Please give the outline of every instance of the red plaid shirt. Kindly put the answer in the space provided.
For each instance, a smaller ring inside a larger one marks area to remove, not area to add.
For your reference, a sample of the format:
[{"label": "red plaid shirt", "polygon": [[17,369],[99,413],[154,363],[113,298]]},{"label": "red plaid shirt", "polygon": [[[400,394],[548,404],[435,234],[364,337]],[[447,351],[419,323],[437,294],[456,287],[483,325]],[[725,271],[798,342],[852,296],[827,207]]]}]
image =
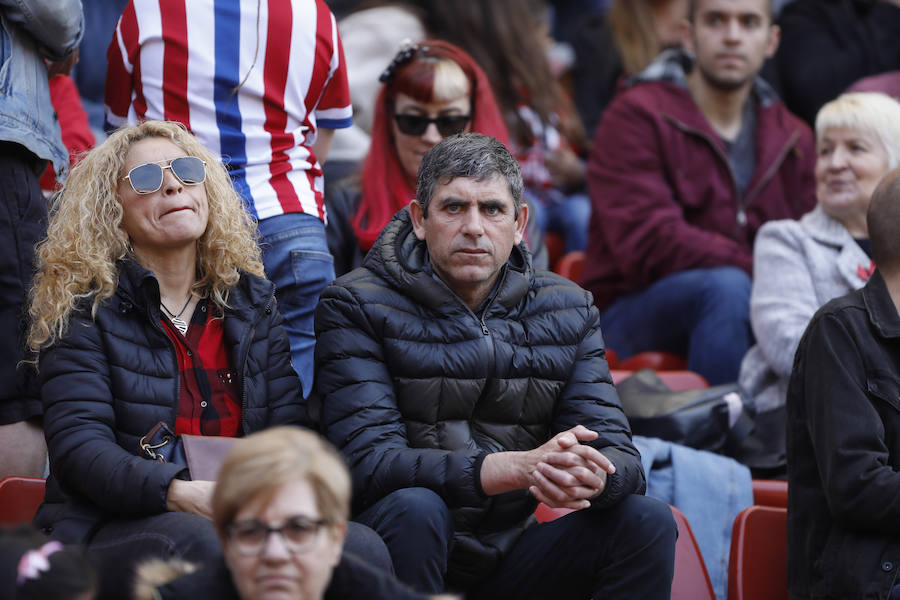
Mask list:
[{"label": "red plaid shirt", "polygon": [[177,414],[175,429],[176,434],[209,435],[236,437],[240,431],[241,411],[237,375],[229,364],[223,338],[223,320],[212,318],[206,299],[201,299],[194,310],[186,335],[182,335],[165,315],[160,319],[165,330],[173,342],[176,350],[180,377],[180,383]]}]

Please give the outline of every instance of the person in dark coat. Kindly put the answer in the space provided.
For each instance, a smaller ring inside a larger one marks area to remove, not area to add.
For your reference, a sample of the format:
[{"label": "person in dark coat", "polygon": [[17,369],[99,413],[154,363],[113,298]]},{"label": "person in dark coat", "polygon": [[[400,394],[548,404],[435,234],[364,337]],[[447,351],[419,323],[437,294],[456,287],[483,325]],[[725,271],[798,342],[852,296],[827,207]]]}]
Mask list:
[{"label": "person in dark coat", "polygon": [[900,68],[900,36],[896,35],[900,27],[900,0],[797,0],[786,7],[780,16],[779,23],[783,31],[782,42],[775,57],[779,86],[785,102],[791,111],[812,125],[819,109],[827,102],[844,92],[859,79]]},{"label": "person in dark coat", "polygon": [[223,554],[209,518],[213,481],[192,481],[183,465],[152,460],[142,455],[141,441],[155,425],[164,421],[175,433],[239,437],[278,424],[302,424],[306,419],[298,378],[291,366],[288,339],[275,303],[273,283],[264,278],[255,232],[223,165],[179,124],[149,122],[117,131],[74,168],[52,209],[47,238],[38,246],[39,268],[32,294],[29,345],[37,357],[51,466],[45,498],[34,521],[43,531],[64,542],[85,544],[101,575],[100,598],[119,598],[130,583],[132,565],[151,556],[213,561]]},{"label": "person in dark coat", "polygon": [[[316,387],[321,403],[321,425],[327,437],[346,455],[353,476],[355,518],[383,535],[399,578],[425,592],[463,591],[467,598],[668,598],[673,566],[675,529],[668,506],[643,496],[645,477],[609,373],[596,310],[589,293],[554,273],[534,270],[524,237],[528,208],[522,201],[522,173],[509,151],[495,139],[473,133],[448,137],[427,152],[418,171],[416,198],[390,220],[361,266],[325,289],[316,311]],[[577,511],[550,523],[535,525],[532,515],[538,502]]]},{"label": "person in dark coat", "polygon": [[900,460],[900,302],[900,171],[894,171],[883,179],[872,196],[866,218],[875,270],[864,287],[826,304],[814,315],[798,347],[787,395],[787,458],[789,489],[787,521],[788,581],[791,599],[900,599]]}]

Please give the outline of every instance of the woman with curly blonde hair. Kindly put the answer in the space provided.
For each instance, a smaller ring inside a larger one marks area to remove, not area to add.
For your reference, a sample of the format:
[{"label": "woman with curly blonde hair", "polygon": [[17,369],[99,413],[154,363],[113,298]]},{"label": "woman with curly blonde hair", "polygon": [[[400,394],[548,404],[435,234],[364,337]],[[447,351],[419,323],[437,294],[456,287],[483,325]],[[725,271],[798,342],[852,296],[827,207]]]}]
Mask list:
[{"label": "woman with curly blonde hair", "polygon": [[177,557],[200,562],[221,557],[221,549],[210,521],[212,482],[192,481],[183,465],[149,459],[140,441],[160,422],[177,434],[242,436],[272,425],[299,423],[304,418],[297,377],[291,366],[288,339],[275,306],[274,285],[264,278],[255,232],[223,166],[183,127],[175,123],[147,122],[115,132],[75,167],[51,209],[47,238],[38,245],[38,270],[32,294],[29,346],[36,353],[51,469],[45,499],[35,521],[65,543],[84,543],[101,569],[100,597],[119,597],[136,560],[154,556]]}]

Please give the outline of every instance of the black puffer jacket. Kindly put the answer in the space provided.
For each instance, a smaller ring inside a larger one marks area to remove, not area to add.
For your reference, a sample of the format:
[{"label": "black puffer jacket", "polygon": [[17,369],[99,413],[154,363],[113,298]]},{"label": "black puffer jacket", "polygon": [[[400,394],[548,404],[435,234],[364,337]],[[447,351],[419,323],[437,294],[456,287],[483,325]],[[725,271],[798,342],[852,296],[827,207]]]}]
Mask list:
[{"label": "black puffer jacket", "polygon": [[[160,323],[158,283],[152,273],[131,260],[119,264],[119,282],[116,294],[102,303],[92,321],[88,302],[71,317],[66,337],[43,352],[39,362],[46,435],[51,467],[45,499],[35,522],[65,542],[85,542],[104,519],[115,517],[139,517],[165,512],[167,487],[182,469],[176,465],[158,463],[137,456],[138,440],[160,420],[174,426],[179,394],[179,374],[174,346]],[[245,273],[230,293],[223,326],[229,362],[239,378],[242,401],[241,427],[243,435],[277,424],[300,424],[306,417],[300,401],[299,382],[290,364],[288,339],[276,309],[273,283]]]},{"label": "black puffer jacket", "polygon": [[537,503],[525,490],[487,498],[480,486],[480,466],[484,456],[491,452],[534,449],[562,430],[581,424],[600,433],[593,444],[614,462],[617,469],[603,494],[593,502],[598,509],[616,503],[628,494],[643,493],[645,484],[638,453],[631,442],[631,433],[611,382],[596,311],[589,294],[566,279],[545,271],[534,272],[525,244],[515,247],[496,287],[477,316],[431,272],[425,244],[415,238],[406,209],[396,214],[365,259],[364,266],[337,280],[323,292],[316,314],[316,386],[322,401],[322,425],[328,438],[348,457],[353,476],[356,511],[365,508],[397,489],[422,486],[436,491],[454,512],[456,537],[447,579],[463,587],[489,573],[525,527]]}]

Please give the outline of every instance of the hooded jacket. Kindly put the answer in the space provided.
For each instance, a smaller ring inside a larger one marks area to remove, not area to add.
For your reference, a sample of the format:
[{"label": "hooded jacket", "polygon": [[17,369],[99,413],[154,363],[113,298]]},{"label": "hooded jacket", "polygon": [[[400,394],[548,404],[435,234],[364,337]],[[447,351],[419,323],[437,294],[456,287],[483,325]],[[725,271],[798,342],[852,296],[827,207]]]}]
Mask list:
[{"label": "hooded jacket", "polygon": [[[153,274],[130,259],[119,263],[119,285],[113,296],[100,304],[95,317],[91,317],[90,297],[72,314],[65,337],[42,352],[39,362],[45,428],[51,467],[45,498],[34,522],[66,543],[85,543],[104,520],[115,518],[136,518],[165,512],[168,487],[172,479],[182,474],[183,466],[152,461],[138,456],[139,439],[161,420],[174,427],[179,395],[179,372],[174,345],[160,324],[159,285]],[[301,424],[306,416],[301,403],[299,382],[290,362],[288,340],[275,304],[273,283],[245,272],[230,293],[223,323],[224,344],[241,393],[241,436],[278,424]]]},{"label": "hooded jacket", "polygon": [[601,311],[618,298],[643,289],[667,275],[689,269],[736,266],[751,274],[752,246],[757,229],[768,220],[798,218],[815,207],[814,164],[816,156],[810,127],[788,112],[768,85],[757,77],[751,93],[757,105],[755,137],[755,170],[742,196],[728,162],[725,144],[694,102],[686,83],[687,56],[676,50],[666,51],[609,104],[596,133],[594,149],[589,160],[587,178],[593,208],[583,285],[592,292]]},{"label": "hooded jacket", "polygon": [[600,434],[592,444],[613,462],[617,469],[592,507],[598,509],[615,504],[630,493],[643,493],[646,484],[637,451],[632,444],[630,430],[611,381],[596,311],[588,293],[569,281],[550,272],[533,270],[526,244],[514,247],[493,291],[475,313],[432,272],[426,245],[415,237],[406,209],[395,214],[360,268],[338,279],[323,292],[316,314],[316,388],[321,398],[321,424],[328,438],[346,455],[353,477],[355,511],[363,510],[397,489],[425,487],[440,495],[454,514],[455,532],[447,578],[452,585],[465,587],[489,574],[528,524],[537,502],[524,490],[488,497],[480,487],[480,466],[487,453],[534,449],[556,434],[580,423]]}]

